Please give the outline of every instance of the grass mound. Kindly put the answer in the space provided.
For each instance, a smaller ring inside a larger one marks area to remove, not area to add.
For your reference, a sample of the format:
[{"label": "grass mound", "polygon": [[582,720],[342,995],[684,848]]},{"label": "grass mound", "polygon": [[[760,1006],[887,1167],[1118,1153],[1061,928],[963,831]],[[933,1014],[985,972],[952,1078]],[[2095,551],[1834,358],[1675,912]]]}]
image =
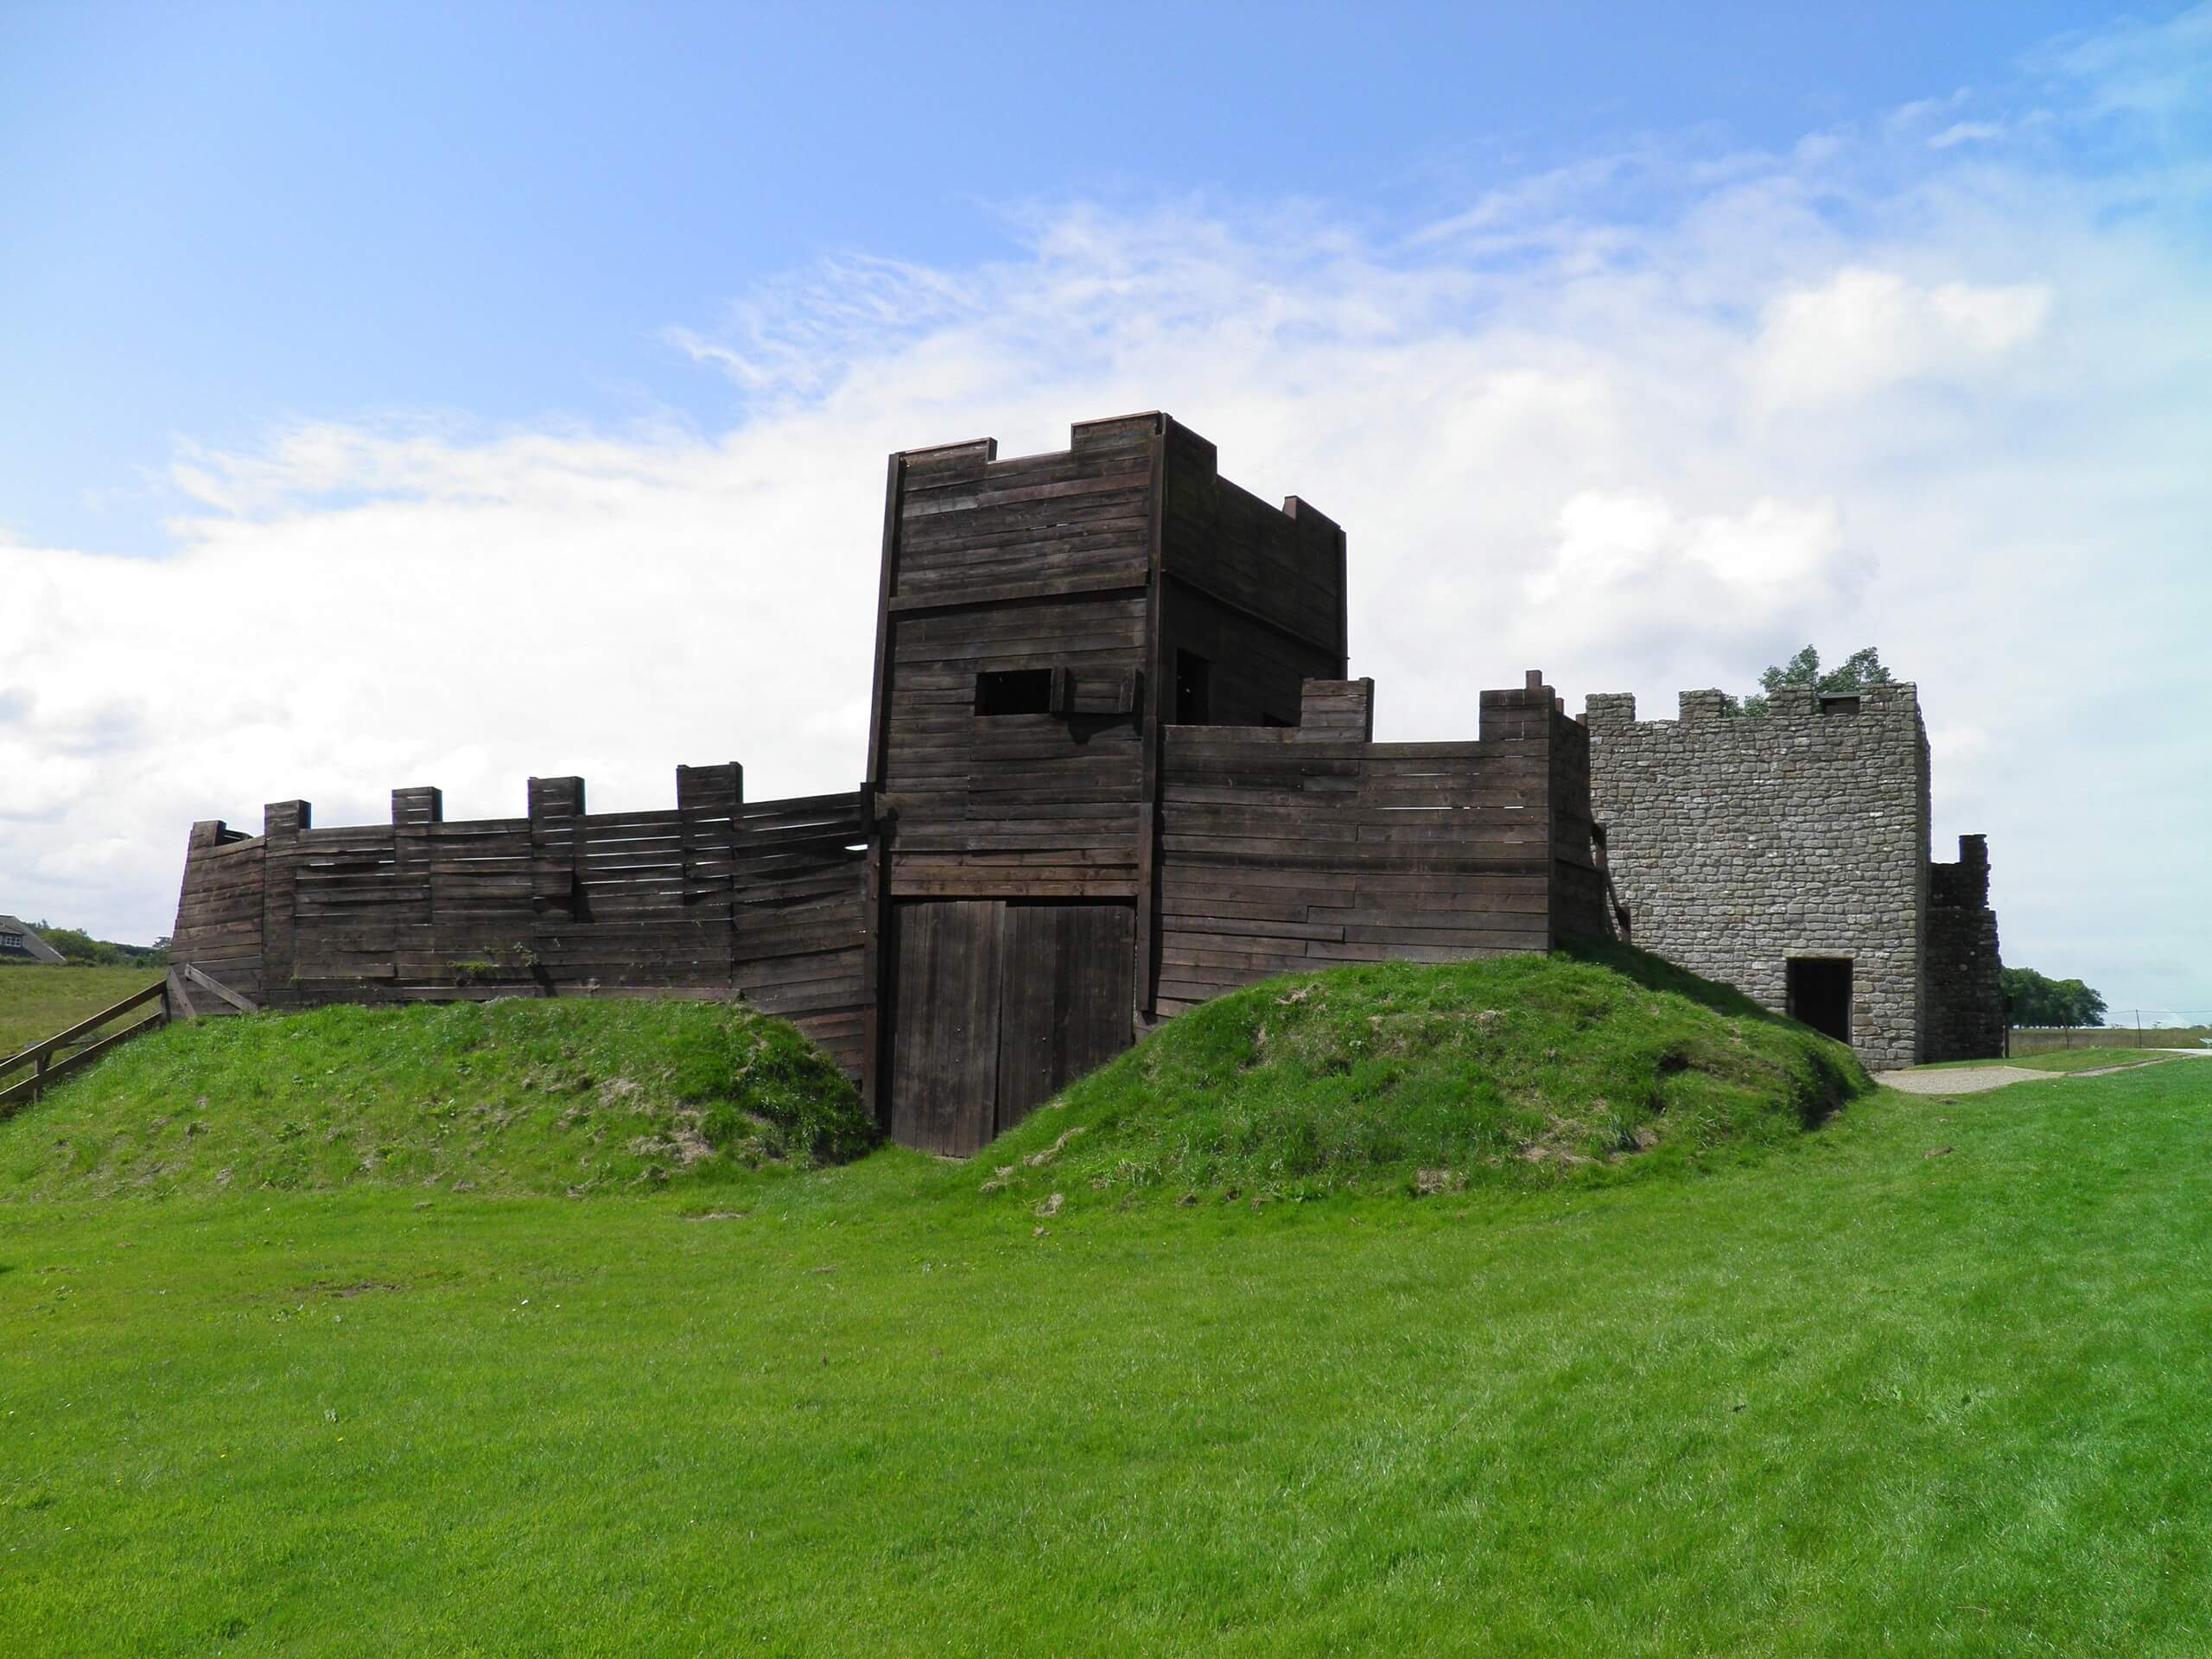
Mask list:
[{"label": "grass mound", "polygon": [[370,1183],[512,1193],[594,1194],[719,1176],[751,1167],[848,1159],[872,1145],[875,1132],[855,1092],[829,1059],[789,1025],[737,1005],[658,1001],[518,1000],[382,1008],[334,1007],[303,1014],[207,1020],[172,1027],[134,1042],[0,1128],[0,1198],[83,1198],[114,1193],[331,1188]]},{"label": "grass mound", "polygon": [[985,1192],[1058,1207],[1160,1191],[1185,1198],[1296,1198],[1355,1189],[1442,1192],[1473,1186],[1529,1187],[1708,1160],[1789,1140],[1873,1085],[1847,1048],[1644,952],[1607,947],[1439,965],[1387,963],[1271,980],[1192,1009],[1067,1090],[975,1160]]}]

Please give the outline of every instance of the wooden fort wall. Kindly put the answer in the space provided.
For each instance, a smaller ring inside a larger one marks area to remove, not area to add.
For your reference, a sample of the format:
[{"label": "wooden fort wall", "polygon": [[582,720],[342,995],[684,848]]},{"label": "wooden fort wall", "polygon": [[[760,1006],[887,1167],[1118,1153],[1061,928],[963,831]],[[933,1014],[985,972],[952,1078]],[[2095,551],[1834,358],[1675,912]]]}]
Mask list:
[{"label": "wooden fort wall", "polygon": [[1299,729],[1170,728],[1166,739],[1157,1013],[1164,1016],[1270,975],[1371,960],[1451,961],[1611,935],[1587,817],[1587,737],[1535,676],[1526,690],[1483,692],[1478,740],[1466,743],[1371,742],[1371,681],[1308,684]]},{"label": "wooden fort wall", "polygon": [[228,987],[257,1001],[264,996],[263,959],[265,899],[265,839],[232,830],[219,820],[195,823],[190,836],[172,945],[173,961],[197,965]]},{"label": "wooden fort wall", "polygon": [[570,994],[743,997],[766,1011],[792,1019],[857,1077],[867,1001],[863,946],[866,833],[857,792],[748,804],[735,766],[679,768],[676,809],[610,815],[587,813],[582,779],[533,779],[524,818],[445,823],[436,789],[396,790],[391,824],[315,829],[306,802],[272,804],[261,836],[246,837],[216,822],[194,827],[172,954],[266,1007],[294,1009],[336,1001],[366,1002]]},{"label": "wooden fort wall", "polygon": [[579,778],[533,779],[523,818],[447,823],[435,788],[395,791],[391,824],[316,829],[306,802],[273,804],[257,837],[210,822],[194,826],[175,931],[177,958],[266,1006],[554,994],[738,996],[794,1020],[838,1058],[898,1140],[936,1151],[969,1152],[1163,1016],[1276,972],[1393,957],[1440,961],[1608,935],[1611,912],[1590,824],[1588,737],[1541,682],[1481,695],[1479,737],[1461,743],[1373,743],[1371,682],[1346,680],[1345,535],[1296,496],[1275,507],[1219,475],[1214,446],[1163,414],[1077,424],[1065,451],[999,461],[992,440],[893,454],[888,470],[867,779],[856,793],[748,804],[737,766],[679,767],[674,810],[592,815]]}]

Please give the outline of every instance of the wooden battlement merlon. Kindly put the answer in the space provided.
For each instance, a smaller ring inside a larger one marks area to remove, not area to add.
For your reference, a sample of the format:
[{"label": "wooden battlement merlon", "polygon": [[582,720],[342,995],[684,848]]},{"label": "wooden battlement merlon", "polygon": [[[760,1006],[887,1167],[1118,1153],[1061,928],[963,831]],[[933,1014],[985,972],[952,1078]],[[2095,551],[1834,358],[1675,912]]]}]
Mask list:
[{"label": "wooden battlement merlon", "polygon": [[744,803],[743,767],[737,762],[697,766],[679,766],[677,770],[677,799],[679,810],[690,811],[721,810],[734,811]]},{"label": "wooden battlement merlon", "polygon": [[1162,434],[1169,419],[1160,411],[1154,410],[1071,424],[1071,451],[1075,451],[1148,440]]},{"label": "wooden battlement merlon", "polygon": [[983,437],[930,447],[912,448],[894,452],[893,461],[913,463],[964,462],[987,465],[997,459],[998,442],[995,437]]},{"label": "wooden battlement merlon", "polygon": [[1484,742],[1548,741],[1553,734],[1554,719],[1572,726],[1572,722],[1565,721],[1562,701],[1545,681],[1541,670],[1529,670],[1522,688],[1484,690],[1479,696],[1479,738]]},{"label": "wooden battlement merlon", "polygon": [[584,816],[586,797],[585,780],[581,775],[548,778],[531,777],[527,782],[527,816],[533,821],[575,818]]},{"label": "wooden battlement merlon", "polygon": [[[1160,554],[1164,626],[1173,645],[1220,662],[1244,659],[1231,671],[1241,672],[1274,655],[1292,671],[1289,677],[1270,676],[1264,709],[1248,707],[1230,718],[1289,717],[1298,677],[1342,678],[1348,654],[1344,533],[1335,521],[1300,496],[1265,499],[1223,474],[1214,444],[1171,419],[1165,424]],[[1193,594],[1236,614],[1217,628],[1206,616],[1206,607],[1186,603]],[[1267,628],[1280,639],[1253,637],[1246,625]]]},{"label": "wooden battlement merlon", "polygon": [[1299,733],[1304,738],[1373,741],[1373,679],[1362,678],[1352,680],[1307,679],[1302,685]]},{"label": "wooden battlement merlon", "polygon": [[443,819],[442,791],[435,786],[414,786],[394,789],[391,792],[391,821],[395,827],[417,827],[442,823]]}]

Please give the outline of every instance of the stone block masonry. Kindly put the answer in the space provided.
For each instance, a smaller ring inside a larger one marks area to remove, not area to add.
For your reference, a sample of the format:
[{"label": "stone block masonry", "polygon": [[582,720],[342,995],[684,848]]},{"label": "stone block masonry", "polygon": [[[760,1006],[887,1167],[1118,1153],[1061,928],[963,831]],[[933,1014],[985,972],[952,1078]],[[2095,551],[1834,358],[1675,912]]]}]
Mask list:
[{"label": "stone block masonry", "polygon": [[1989,864],[1986,836],[1973,835],[1961,836],[1959,861],[1931,865],[1926,977],[1931,993],[1926,1059],[1935,1061],[1986,1058],[2003,1052],[2007,1023],[2002,988],[1997,919],[1988,903]]},{"label": "stone block masonry", "polygon": [[1931,905],[1936,871],[1929,859],[1929,755],[1915,686],[1901,682],[1840,697],[1794,690],[1777,695],[1764,716],[1735,715],[1719,690],[1682,692],[1676,720],[1637,721],[1633,696],[1595,695],[1587,699],[1593,816],[1605,827],[1613,881],[1630,914],[1632,942],[1700,974],[1734,985],[1768,1007],[1836,1029],[1872,1068],[1997,1052],[2003,1033],[1986,1014],[1997,995],[1995,918],[1986,907],[1986,849],[1979,850],[1979,888],[1971,874],[1945,874]]}]

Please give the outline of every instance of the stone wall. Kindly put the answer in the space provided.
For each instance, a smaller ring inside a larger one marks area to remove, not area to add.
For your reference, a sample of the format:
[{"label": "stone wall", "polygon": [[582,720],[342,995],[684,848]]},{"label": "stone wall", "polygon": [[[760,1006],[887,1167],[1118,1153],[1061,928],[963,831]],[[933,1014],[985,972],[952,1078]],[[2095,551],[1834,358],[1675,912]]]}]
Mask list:
[{"label": "stone wall", "polygon": [[1959,862],[1931,865],[1927,948],[1928,1027],[1925,1058],[1930,1061],[1986,1058],[2003,1052],[2005,1026],[1996,918],[1987,901],[1989,868],[1986,836],[1976,835],[1961,836]]},{"label": "stone wall", "polygon": [[1853,1048],[1870,1067],[1908,1066],[1922,1058],[1929,1028],[1923,999],[1929,868],[1929,756],[1914,685],[1904,682],[1839,698],[1786,690],[1762,717],[1731,714],[1719,690],[1682,692],[1678,719],[1638,721],[1632,695],[1593,695],[1587,699],[1593,815],[1606,828],[1612,880],[1630,914],[1632,942],[1697,973],[1735,986],[1776,1012],[1787,1012],[1787,961],[1795,957],[1850,958],[1853,965],[1850,1027]]}]

